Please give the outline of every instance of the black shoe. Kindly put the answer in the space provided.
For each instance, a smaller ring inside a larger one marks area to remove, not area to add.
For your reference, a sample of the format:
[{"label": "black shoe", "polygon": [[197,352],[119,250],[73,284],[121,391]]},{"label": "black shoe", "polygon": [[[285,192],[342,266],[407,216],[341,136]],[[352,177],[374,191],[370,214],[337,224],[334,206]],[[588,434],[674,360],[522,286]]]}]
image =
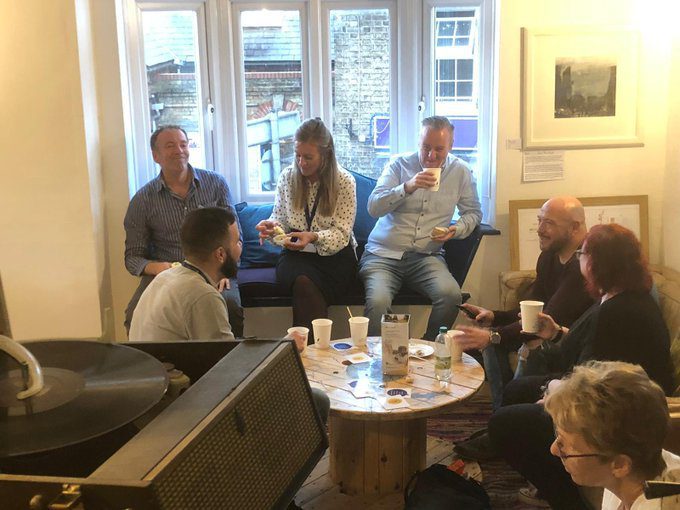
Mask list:
[{"label": "black shoe", "polygon": [[454,446],[454,452],[458,454],[461,457],[473,460],[491,460],[497,457],[498,455],[494,450],[489,439],[488,430],[484,429],[474,433],[466,440]]},{"label": "black shoe", "polygon": [[302,507],[301,507],[296,504],[294,500],[292,501],[291,501],[287,508],[287,510],[303,510]]}]

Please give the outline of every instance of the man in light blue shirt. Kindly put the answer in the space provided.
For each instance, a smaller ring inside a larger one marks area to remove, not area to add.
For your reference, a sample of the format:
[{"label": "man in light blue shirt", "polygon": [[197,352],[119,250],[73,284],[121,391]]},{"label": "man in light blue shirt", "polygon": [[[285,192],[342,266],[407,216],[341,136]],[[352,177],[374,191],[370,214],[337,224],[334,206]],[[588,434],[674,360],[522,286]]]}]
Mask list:
[{"label": "man in light blue shirt", "polygon": [[[394,157],[386,167],[368,201],[368,213],[379,218],[369,237],[364,254],[360,262],[360,275],[366,290],[365,315],[370,319],[368,335],[379,337],[381,316],[391,307],[393,297],[403,285],[427,296],[432,302],[432,309],[424,339],[434,340],[440,326],[451,327],[457,315],[456,305],[462,303],[460,287],[449,271],[441,254],[443,243],[452,238],[463,238],[469,235],[481,221],[482,214],[474,177],[464,162],[450,154],[453,144],[453,127],[446,117],[435,116],[423,119],[418,152]],[[431,169],[441,169],[439,189],[434,191],[437,179]],[[454,225],[450,224],[457,206],[460,217]]]}]

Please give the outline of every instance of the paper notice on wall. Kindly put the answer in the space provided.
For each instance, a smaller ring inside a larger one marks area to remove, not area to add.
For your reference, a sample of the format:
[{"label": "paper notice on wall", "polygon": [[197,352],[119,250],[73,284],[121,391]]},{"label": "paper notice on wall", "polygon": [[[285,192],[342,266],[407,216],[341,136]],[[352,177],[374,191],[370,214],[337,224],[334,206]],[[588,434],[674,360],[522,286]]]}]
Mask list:
[{"label": "paper notice on wall", "polygon": [[559,180],[564,178],[564,151],[525,151],[523,154],[523,182],[530,182],[552,180]]}]

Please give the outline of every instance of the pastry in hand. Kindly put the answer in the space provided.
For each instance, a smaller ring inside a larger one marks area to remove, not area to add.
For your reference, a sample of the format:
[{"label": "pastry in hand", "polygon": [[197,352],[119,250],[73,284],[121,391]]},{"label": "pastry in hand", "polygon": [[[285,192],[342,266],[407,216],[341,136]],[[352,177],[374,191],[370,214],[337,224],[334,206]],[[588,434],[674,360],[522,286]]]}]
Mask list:
[{"label": "pastry in hand", "polygon": [[435,227],[431,232],[431,237],[434,238],[439,237],[445,235],[449,232],[449,229],[444,227]]}]

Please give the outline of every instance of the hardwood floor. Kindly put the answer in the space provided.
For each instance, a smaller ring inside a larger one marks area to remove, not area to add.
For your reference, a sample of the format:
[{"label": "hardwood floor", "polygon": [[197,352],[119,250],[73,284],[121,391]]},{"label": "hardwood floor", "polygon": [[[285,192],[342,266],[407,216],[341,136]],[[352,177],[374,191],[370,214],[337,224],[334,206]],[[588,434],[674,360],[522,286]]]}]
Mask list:
[{"label": "hardwood floor", "polygon": [[[341,493],[339,486],[335,485],[330,478],[329,471],[329,457],[328,450],[303,485],[295,498],[295,502],[306,510],[337,510],[350,508],[354,510],[365,509],[369,510],[388,509],[393,510],[403,507],[403,492],[396,493],[385,496],[358,496],[352,497]],[[427,466],[437,463],[449,464],[453,459],[452,453],[453,443],[433,437],[427,436]]]}]

